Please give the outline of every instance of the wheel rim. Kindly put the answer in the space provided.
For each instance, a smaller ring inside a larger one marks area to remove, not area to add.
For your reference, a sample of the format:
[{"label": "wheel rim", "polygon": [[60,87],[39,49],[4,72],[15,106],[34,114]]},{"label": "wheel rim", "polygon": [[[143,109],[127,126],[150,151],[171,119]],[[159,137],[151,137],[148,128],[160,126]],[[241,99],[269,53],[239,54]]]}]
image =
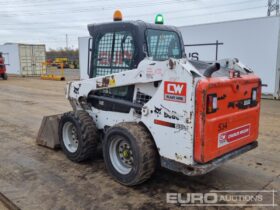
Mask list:
[{"label": "wheel rim", "polygon": [[71,122],[66,122],[63,127],[63,142],[66,148],[69,152],[74,153],[77,151],[79,143],[78,139],[77,130],[73,123]]},{"label": "wheel rim", "polygon": [[120,173],[125,175],[129,173],[131,170],[134,162],[132,149],[130,144],[127,140],[122,137],[119,136],[112,139],[110,145],[109,150],[111,162],[114,168]]}]

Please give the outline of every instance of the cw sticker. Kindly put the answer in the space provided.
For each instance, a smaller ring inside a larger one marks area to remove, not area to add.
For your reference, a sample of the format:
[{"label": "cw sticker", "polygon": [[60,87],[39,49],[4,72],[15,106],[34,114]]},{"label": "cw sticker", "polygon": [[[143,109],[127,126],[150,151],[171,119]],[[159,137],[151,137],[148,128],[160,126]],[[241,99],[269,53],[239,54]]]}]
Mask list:
[{"label": "cw sticker", "polygon": [[164,100],[177,102],[181,103],[185,103],[186,102],[187,90],[187,83],[180,82],[176,82],[166,81],[164,83]]}]

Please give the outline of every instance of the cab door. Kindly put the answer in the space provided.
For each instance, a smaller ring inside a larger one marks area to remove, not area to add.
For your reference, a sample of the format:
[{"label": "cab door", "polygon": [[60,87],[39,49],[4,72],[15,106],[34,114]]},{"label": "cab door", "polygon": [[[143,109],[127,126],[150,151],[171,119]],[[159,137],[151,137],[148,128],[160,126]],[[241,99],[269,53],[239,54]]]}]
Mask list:
[{"label": "cab door", "polygon": [[[95,95],[104,97],[113,98],[119,99],[132,102],[134,93],[134,85],[123,86],[121,87],[116,87],[116,82],[113,74],[118,73],[124,71],[132,70],[134,68],[135,48],[134,39],[131,31],[127,30],[128,31],[123,30],[121,31],[109,31],[105,33],[98,33],[95,40],[93,42],[91,73],[92,77],[106,76],[101,79],[97,81],[97,88],[103,88],[94,92]],[[113,102],[98,100],[99,101],[93,100],[91,102],[94,108],[106,111],[113,111],[118,112],[129,113],[131,108],[120,106]]]}]

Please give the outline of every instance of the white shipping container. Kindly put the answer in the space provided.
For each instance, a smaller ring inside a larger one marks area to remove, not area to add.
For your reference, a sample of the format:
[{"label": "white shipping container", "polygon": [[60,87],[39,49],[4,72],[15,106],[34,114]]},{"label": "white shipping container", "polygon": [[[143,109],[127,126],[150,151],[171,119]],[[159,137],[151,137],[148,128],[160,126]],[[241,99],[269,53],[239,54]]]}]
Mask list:
[{"label": "white shipping container", "polygon": [[[266,17],[217,23],[197,25],[179,27],[182,33],[182,34],[186,48],[186,53],[189,59],[212,61],[216,59],[231,58],[237,58],[244,64],[253,69],[256,74],[261,77],[263,84],[267,84],[267,87],[263,87],[263,93],[279,99],[280,97],[280,17]],[[88,47],[89,37],[79,37],[80,75],[81,79],[87,79],[88,57]]]},{"label": "white shipping container", "polygon": [[24,76],[36,76],[41,74],[42,64],[46,59],[46,49],[45,45],[20,44],[16,43],[6,43],[8,44],[0,45],[0,52],[2,52],[5,58],[5,60],[7,71],[8,74],[12,74]]},{"label": "white shipping container", "polygon": [[244,64],[253,69],[256,74],[261,77],[263,84],[267,84],[268,86],[262,88],[263,94],[272,96],[275,98],[280,98],[280,41],[280,16],[275,16],[273,17],[266,17],[216,23],[180,27],[186,48],[186,52],[189,59],[212,61],[216,59],[231,58],[237,58]]}]

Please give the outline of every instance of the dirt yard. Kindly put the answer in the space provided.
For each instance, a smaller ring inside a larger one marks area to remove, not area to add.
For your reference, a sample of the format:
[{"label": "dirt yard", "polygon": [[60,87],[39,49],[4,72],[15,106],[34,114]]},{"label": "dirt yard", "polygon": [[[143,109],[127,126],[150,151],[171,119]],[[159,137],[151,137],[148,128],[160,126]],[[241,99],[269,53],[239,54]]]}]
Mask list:
[{"label": "dirt yard", "polygon": [[[166,193],[171,192],[187,193],[192,192],[207,192],[214,190],[280,190],[280,101],[262,100],[262,107],[259,143],[259,147],[211,172],[209,174],[198,177],[189,177],[161,169],[145,184],[132,188],[125,187],[112,180],[106,171],[102,158],[97,158],[93,161],[82,164],[76,164],[68,160],[61,151],[53,151],[35,144],[36,136],[43,116],[61,113],[72,110],[64,95],[65,82],[55,81],[44,81],[34,78],[22,78],[12,77],[7,81],[0,80],[0,192],[2,193],[21,209],[28,210],[51,209],[130,209],[183,209],[182,207],[166,203]],[[275,198],[275,202],[280,205],[279,193]],[[2,210],[2,205],[0,200],[0,209]]]}]

